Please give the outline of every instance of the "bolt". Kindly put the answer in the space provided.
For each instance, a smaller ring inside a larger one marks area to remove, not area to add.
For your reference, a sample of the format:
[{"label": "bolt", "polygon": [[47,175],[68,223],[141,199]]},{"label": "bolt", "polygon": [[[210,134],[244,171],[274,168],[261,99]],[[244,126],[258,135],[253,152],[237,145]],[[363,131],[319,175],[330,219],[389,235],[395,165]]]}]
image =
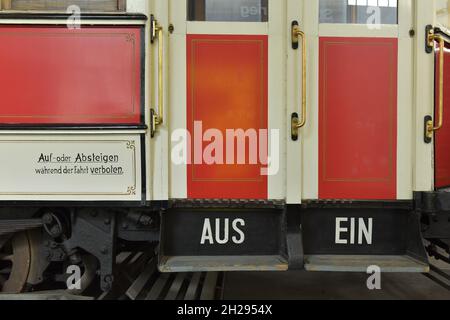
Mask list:
[{"label": "bolt", "polygon": [[106,225],[110,225],[111,224],[111,220],[112,219],[108,218],[104,220],[104,224]]},{"label": "bolt", "polygon": [[100,251],[102,254],[106,255],[108,252],[108,248],[105,246],[103,246]]},{"label": "bolt", "polygon": [[56,225],[52,227],[50,231],[51,231],[52,236],[58,236],[60,235],[62,230],[61,229],[58,225]]},{"label": "bolt", "polygon": [[142,216],[140,220],[140,223],[144,226],[150,226],[152,224],[153,220],[151,217],[147,216]]},{"label": "bolt", "polygon": [[174,25],[172,24],[170,24],[168,29],[171,34],[174,32]]},{"label": "bolt", "polygon": [[76,265],[80,263],[81,262],[81,258],[79,254],[74,254],[70,256],[70,260],[72,264]]},{"label": "bolt", "polygon": [[53,218],[51,214],[49,213],[47,213],[42,217],[44,224],[49,224],[53,222]]},{"label": "bolt", "polygon": [[114,280],[114,277],[111,275],[107,275],[103,278],[102,289],[103,291],[107,292],[111,290],[112,289],[112,285]]},{"label": "bolt", "polygon": [[122,227],[125,231],[126,230],[129,228],[129,225],[126,223],[123,223]]},{"label": "bolt", "polygon": [[111,275],[107,275],[104,277],[104,281],[108,283],[112,283],[114,281],[114,277]]},{"label": "bolt", "polygon": [[414,37],[415,35],[415,30],[413,29],[412,28],[409,32],[410,37]]}]

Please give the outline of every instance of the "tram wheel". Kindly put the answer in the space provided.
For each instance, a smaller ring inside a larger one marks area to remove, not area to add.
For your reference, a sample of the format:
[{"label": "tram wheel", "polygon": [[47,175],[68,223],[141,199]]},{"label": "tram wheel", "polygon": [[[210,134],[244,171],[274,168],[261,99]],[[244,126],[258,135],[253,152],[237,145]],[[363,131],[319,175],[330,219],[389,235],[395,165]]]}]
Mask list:
[{"label": "tram wheel", "polygon": [[12,237],[2,243],[0,239],[0,293],[20,293],[24,290],[30,270],[31,260],[31,251],[29,239],[26,232],[22,232],[12,236]]}]

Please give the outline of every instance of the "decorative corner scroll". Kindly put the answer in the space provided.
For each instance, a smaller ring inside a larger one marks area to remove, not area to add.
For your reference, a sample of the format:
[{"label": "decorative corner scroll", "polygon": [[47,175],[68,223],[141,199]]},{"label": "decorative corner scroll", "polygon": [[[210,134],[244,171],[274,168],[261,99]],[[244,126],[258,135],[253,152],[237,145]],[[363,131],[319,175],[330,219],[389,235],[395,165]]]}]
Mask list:
[{"label": "decorative corner scroll", "polygon": [[127,191],[128,195],[136,195],[136,186],[130,186]]}]

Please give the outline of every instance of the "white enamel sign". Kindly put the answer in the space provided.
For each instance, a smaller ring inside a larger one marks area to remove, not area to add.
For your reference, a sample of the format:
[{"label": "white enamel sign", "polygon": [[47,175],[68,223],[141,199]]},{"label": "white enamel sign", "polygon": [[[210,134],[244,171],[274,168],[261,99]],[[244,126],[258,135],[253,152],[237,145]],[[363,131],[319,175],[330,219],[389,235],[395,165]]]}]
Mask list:
[{"label": "white enamel sign", "polygon": [[57,138],[48,136],[35,136],[9,137],[3,136],[0,140],[0,200],[69,201],[138,201],[142,200],[141,161],[140,136],[58,136]]}]

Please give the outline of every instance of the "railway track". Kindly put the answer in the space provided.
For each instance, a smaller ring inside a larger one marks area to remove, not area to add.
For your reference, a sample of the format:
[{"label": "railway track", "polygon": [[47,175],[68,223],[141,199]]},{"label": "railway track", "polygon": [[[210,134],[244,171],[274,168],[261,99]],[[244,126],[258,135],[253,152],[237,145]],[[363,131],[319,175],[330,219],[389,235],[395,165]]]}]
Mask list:
[{"label": "railway track", "polygon": [[144,253],[132,254],[124,253],[118,256],[118,263],[120,272],[116,288],[97,297],[98,300],[186,300],[213,300],[222,298],[223,281],[224,273],[190,273],[162,274],[157,271],[157,257],[154,256],[148,259]]},{"label": "railway track", "polygon": [[442,287],[450,291],[450,272],[448,266],[450,263],[450,244],[445,240],[436,240],[432,242],[427,242],[426,249],[428,254],[430,258],[430,272],[424,275],[428,278]]},{"label": "railway track", "polygon": [[123,252],[117,256],[117,261],[118,269],[112,290],[108,292],[101,292],[97,290],[88,289],[81,294],[68,290],[50,290],[18,294],[0,294],[0,300],[218,300],[222,299],[222,295],[224,279],[224,273],[188,273],[166,274],[158,272],[157,267],[157,257],[147,252]]},{"label": "railway track", "polygon": [[430,265],[430,272],[424,275],[431,280],[441,286],[448,290],[450,290],[450,273],[447,271],[439,268],[433,265]]}]

